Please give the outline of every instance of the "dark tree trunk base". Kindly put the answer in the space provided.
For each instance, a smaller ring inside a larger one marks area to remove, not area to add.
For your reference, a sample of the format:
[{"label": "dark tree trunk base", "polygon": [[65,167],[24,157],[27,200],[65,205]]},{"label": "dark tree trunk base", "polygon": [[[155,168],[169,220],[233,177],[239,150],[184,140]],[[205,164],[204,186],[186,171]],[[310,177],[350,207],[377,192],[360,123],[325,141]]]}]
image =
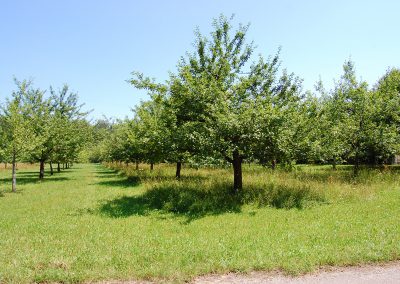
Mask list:
[{"label": "dark tree trunk base", "polygon": [[42,159],[40,162],[40,166],[39,179],[43,179],[44,177],[44,162]]},{"label": "dark tree trunk base", "polygon": [[177,162],[176,169],[176,178],[179,179],[180,179],[181,175],[181,168],[182,164],[181,162]]},{"label": "dark tree trunk base", "polygon": [[277,163],[276,159],[273,159],[271,162],[271,166],[272,170],[275,170],[276,169],[276,165]]},{"label": "dark tree trunk base", "polygon": [[236,149],[233,153],[233,158],[232,162],[234,173],[234,180],[233,193],[235,194],[242,190],[242,159],[240,156],[238,151]]},{"label": "dark tree trunk base", "polygon": [[16,155],[17,154],[13,153],[12,170],[12,192],[16,192]]}]

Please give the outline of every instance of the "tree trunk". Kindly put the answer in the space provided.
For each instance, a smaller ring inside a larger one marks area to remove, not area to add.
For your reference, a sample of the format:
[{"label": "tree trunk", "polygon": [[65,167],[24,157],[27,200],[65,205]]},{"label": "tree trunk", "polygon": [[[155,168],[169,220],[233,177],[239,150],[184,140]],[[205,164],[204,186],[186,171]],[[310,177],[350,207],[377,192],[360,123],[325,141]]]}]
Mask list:
[{"label": "tree trunk", "polygon": [[179,173],[181,173],[181,169],[182,163],[181,161],[178,161],[176,165],[176,178],[179,179],[180,179],[181,174]]},{"label": "tree trunk", "polygon": [[336,159],[334,158],[332,162],[332,169],[335,170],[337,169],[336,164]]},{"label": "tree trunk", "polygon": [[4,163],[4,168],[7,169],[7,162]]},{"label": "tree trunk", "polygon": [[51,160],[49,164],[50,166],[50,175],[53,175],[54,172],[53,171],[52,161]]},{"label": "tree trunk", "polygon": [[44,160],[40,160],[40,168],[39,179],[43,179],[44,177],[44,164],[45,164]]},{"label": "tree trunk", "polygon": [[65,163],[63,163],[62,166],[63,169],[65,169]]},{"label": "tree trunk", "polygon": [[12,192],[16,192],[16,155],[15,151],[13,151],[12,166]]},{"label": "tree trunk", "polygon": [[139,170],[139,162],[136,160],[135,162],[136,170]]},{"label": "tree trunk", "polygon": [[276,159],[272,159],[271,164],[272,171],[273,170],[277,169],[276,168],[276,166],[277,162]]},{"label": "tree trunk", "polygon": [[154,168],[154,163],[151,163],[150,166],[150,170],[153,170]]},{"label": "tree trunk", "polygon": [[60,164],[58,161],[57,166],[57,172],[60,172],[61,171]]},{"label": "tree trunk", "polygon": [[353,170],[354,176],[358,176],[359,172],[359,163],[358,159],[356,159]]},{"label": "tree trunk", "polygon": [[241,158],[238,150],[234,150],[233,154],[233,158],[232,162],[234,173],[234,182],[233,191],[235,194],[241,191],[242,187],[242,158]]}]

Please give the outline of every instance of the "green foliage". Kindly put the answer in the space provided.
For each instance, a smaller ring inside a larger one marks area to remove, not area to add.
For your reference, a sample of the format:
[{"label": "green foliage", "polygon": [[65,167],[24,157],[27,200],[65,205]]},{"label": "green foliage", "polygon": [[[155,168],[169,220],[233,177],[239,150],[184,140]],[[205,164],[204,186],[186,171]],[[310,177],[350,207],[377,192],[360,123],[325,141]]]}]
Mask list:
[{"label": "green foliage", "polygon": [[50,90],[51,95],[50,100],[50,113],[51,117],[49,122],[51,134],[50,135],[52,143],[50,150],[48,148],[50,161],[66,163],[67,162],[76,161],[83,146],[87,141],[89,134],[88,123],[84,120],[88,112],[81,111],[84,104],[78,104],[78,94],[69,91],[69,87],[65,84],[57,93],[51,86]]},{"label": "green foliage", "polygon": [[371,118],[373,126],[368,134],[372,137],[372,141],[369,145],[367,156],[369,160],[376,163],[389,162],[392,157],[400,152],[400,139],[399,135],[400,123],[400,70],[396,69],[389,69],[383,77],[378,82],[371,94],[371,100],[373,105],[372,109]]},{"label": "green foliage", "polygon": [[[45,97],[45,91],[33,88],[31,81],[19,81],[15,79],[17,89],[12,94],[11,99],[7,99],[5,105],[2,107],[0,117],[0,133],[1,139],[0,146],[0,157],[2,162],[11,162],[15,166],[17,162],[40,162],[40,173],[39,177],[43,179],[43,171],[44,163],[48,162],[67,163],[76,161],[84,143],[85,143],[88,128],[85,119],[86,113],[81,112],[82,105],[77,104],[78,99],[76,93],[68,93],[68,87],[66,84],[58,94],[58,96],[50,86],[51,97]],[[13,190],[15,190],[15,171],[14,173]]]},{"label": "green foliage", "polygon": [[[240,25],[235,31],[228,19],[222,16],[213,22],[213,30],[208,38],[196,31],[195,52],[188,54],[187,58],[182,58],[178,65],[177,74],[171,74],[170,79],[166,84],[158,84],[139,73],[133,73],[134,77],[130,82],[137,88],[146,89],[150,92],[154,103],[163,102],[166,107],[164,119],[168,127],[163,131],[165,138],[169,135],[170,151],[175,161],[183,161],[189,155],[211,156],[217,159],[225,159],[234,166],[234,190],[241,189],[242,178],[240,170],[243,159],[258,159],[263,163],[280,158],[282,162],[291,162],[300,143],[293,142],[300,137],[300,123],[294,123],[299,121],[301,94],[301,80],[292,74],[288,74],[285,70],[279,76],[279,54],[266,60],[261,57],[248,67],[254,49],[252,44],[245,43],[248,26]],[[166,146],[153,130],[152,138]],[[150,138],[146,147],[153,147]]]},{"label": "green foliage", "polygon": [[5,104],[2,108],[1,124],[2,146],[4,162],[11,162],[13,153],[15,154],[17,160],[22,158],[34,148],[37,142],[32,132],[34,121],[31,115],[32,106],[30,105],[29,98],[33,97],[42,92],[38,89],[33,89],[30,81],[23,81],[21,82],[15,79],[17,90],[12,93],[11,99],[7,100]]},{"label": "green foliage", "polygon": [[[356,172],[360,163],[373,164],[390,163],[391,158],[399,151],[400,141],[397,118],[399,114],[399,94],[396,90],[396,84],[399,85],[399,80],[396,81],[396,70],[389,71],[379,82],[375,90],[369,90],[366,83],[357,81],[355,73],[354,62],[346,61],[343,67],[344,73],[341,78],[336,84],[334,89],[328,95],[319,82],[317,88],[322,96],[316,118],[320,126],[313,132],[314,150],[318,159],[325,162],[329,162],[335,165],[343,162],[354,163]],[[389,73],[393,71],[393,76]]]}]

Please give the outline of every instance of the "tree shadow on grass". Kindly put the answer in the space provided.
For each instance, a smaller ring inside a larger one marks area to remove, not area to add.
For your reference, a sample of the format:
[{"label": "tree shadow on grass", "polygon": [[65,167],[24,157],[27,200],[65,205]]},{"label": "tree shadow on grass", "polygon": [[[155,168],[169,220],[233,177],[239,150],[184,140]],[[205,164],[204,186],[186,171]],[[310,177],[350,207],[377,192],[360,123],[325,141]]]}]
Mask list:
[{"label": "tree shadow on grass", "polygon": [[245,204],[256,204],[261,207],[268,206],[276,208],[296,208],[300,209],[305,207],[310,202],[319,202],[324,201],[324,198],[315,194],[307,188],[292,188],[281,186],[270,185],[263,188],[253,188],[249,187],[239,194],[233,194],[230,185],[225,183],[221,183],[204,187],[200,184],[184,184],[176,182],[174,183],[160,184],[153,187],[141,195],[133,196],[125,196],[110,200],[100,205],[97,211],[102,215],[113,218],[123,218],[135,215],[145,216],[153,212],[168,213],[187,218],[187,222],[209,215],[217,215],[227,213],[237,213],[241,212],[241,207]]},{"label": "tree shadow on grass", "polygon": [[202,217],[206,215],[215,215],[230,212],[240,212],[241,204],[240,199],[236,196],[226,193],[222,196],[220,196],[192,188],[177,188],[173,186],[157,186],[138,196],[125,196],[108,201],[100,206],[99,211],[102,215],[114,218],[128,217],[134,215],[139,215],[144,216],[154,211],[159,211],[162,213],[172,213],[177,216],[182,216],[187,217],[188,221]]},{"label": "tree shadow on grass", "polygon": [[[67,177],[57,177],[53,176],[45,177],[44,179],[40,180],[37,175],[35,176],[24,176],[18,175],[17,178],[17,186],[20,185],[33,184],[46,183],[58,181],[66,181],[71,179]],[[1,180],[0,178],[0,183],[3,183],[10,184],[10,186],[12,182],[12,178],[2,178]]]},{"label": "tree shadow on grass", "polygon": [[139,178],[135,177],[129,177],[125,178],[121,178],[108,180],[97,182],[96,184],[101,186],[110,187],[120,187],[125,188],[138,186],[140,183],[140,182]]},{"label": "tree shadow on grass", "polygon": [[97,177],[108,177],[112,175],[117,175],[118,173],[118,171],[114,170],[96,170]]},{"label": "tree shadow on grass", "polygon": [[[165,183],[170,182],[174,182],[177,180],[175,175],[170,175],[158,172],[150,173],[146,172],[144,173],[137,171],[130,175],[126,175],[120,172],[112,170],[96,170],[96,177],[100,179],[107,179],[96,183],[98,185],[109,187],[123,187],[121,188],[133,187],[143,183],[150,182]],[[204,180],[207,178],[199,175],[191,175],[189,176],[181,176],[180,182],[199,182]]]}]

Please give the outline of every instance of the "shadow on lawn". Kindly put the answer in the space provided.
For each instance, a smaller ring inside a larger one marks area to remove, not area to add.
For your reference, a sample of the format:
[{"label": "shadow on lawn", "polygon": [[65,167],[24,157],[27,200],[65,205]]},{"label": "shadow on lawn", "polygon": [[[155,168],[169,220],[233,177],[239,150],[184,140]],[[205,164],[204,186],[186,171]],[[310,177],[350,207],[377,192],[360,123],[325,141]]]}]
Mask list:
[{"label": "shadow on lawn", "polygon": [[[30,184],[39,183],[47,183],[57,181],[63,181],[70,180],[70,178],[66,177],[62,177],[50,176],[50,175],[46,177],[42,180],[39,179],[38,175],[32,176],[27,176],[17,175],[17,186],[20,185]],[[0,183],[4,183],[9,184],[11,185],[12,181],[12,178],[2,178],[1,180],[0,178]]]},{"label": "shadow on lawn", "polygon": [[166,183],[156,185],[141,195],[133,196],[125,196],[110,200],[100,205],[98,212],[102,215],[114,218],[122,218],[134,215],[140,215],[145,216],[152,212],[171,213],[177,216],[182,216],[187,217],[187,222],[209,215],[217,215],[227,213],[240,213],[242,205],[247,204],[255,204],[261,207],[266,206],[277,208],[296,208],[300,209],[306,207],[308,204],[325,201],[323,197],[313,192],[307,188],[292,188],[270,184],[263,188],[253,188],[249,187],[245,189],[239,194],[232,194],[230,184],[224,183],[219,183],[209,186],[204,186],[200,183],[191,183],[187,184],[178,182]]},{"label": "shadow on lawn", "polygon": [[[172,182],[176,181],[175,175],[162,173],[156,171],[154,172],[144,172],[136,171],[127,176],[123,173],[115,170],[96,170],[96,177],[100,179],[106,179],[95,184],[107,187],[120,187],[124,188],[137,186],[142,183],[151,182],[163,183],[168,182]],[[199,182],[206,179],[205,177],[198,175],[192,175],[188,176],[182,176],[179,181],[183,182],[187,181],[190,182]]]},{"label": "shadow on lawn", "polygon": [[98,177],[107,177],[111,175],[115,175],[118,174],[118,171],[114,170],[96,170],[96,173]]},{"label": "shadow on lawn", "polygon": [[230,194],[224,190],[218,190],[218,192],[209,192],[200,190],[189,186],[185,188],[179,187],[172,185],[157,185],[143,194],[138,196],[125,196],[106,202],[100,206],[99,210],[101,214],[112,218],[127,217],[134,215],[147,215],[153,211],[160,211],[163,213],[172,213],[178,216],[186,216],[190,220],[202,217],[206,215],[213,215],[231,212],[240,212],[241,205],[241,197]]},{"label": "shadow on lawn", "polygon": [[140,184],[140,181],[138,177],[127,177],[123,178],[120,178],[102,181],[95,183],[102,186],[111,187],[120,187],[125,188],[130,187],[134,187]]}]

